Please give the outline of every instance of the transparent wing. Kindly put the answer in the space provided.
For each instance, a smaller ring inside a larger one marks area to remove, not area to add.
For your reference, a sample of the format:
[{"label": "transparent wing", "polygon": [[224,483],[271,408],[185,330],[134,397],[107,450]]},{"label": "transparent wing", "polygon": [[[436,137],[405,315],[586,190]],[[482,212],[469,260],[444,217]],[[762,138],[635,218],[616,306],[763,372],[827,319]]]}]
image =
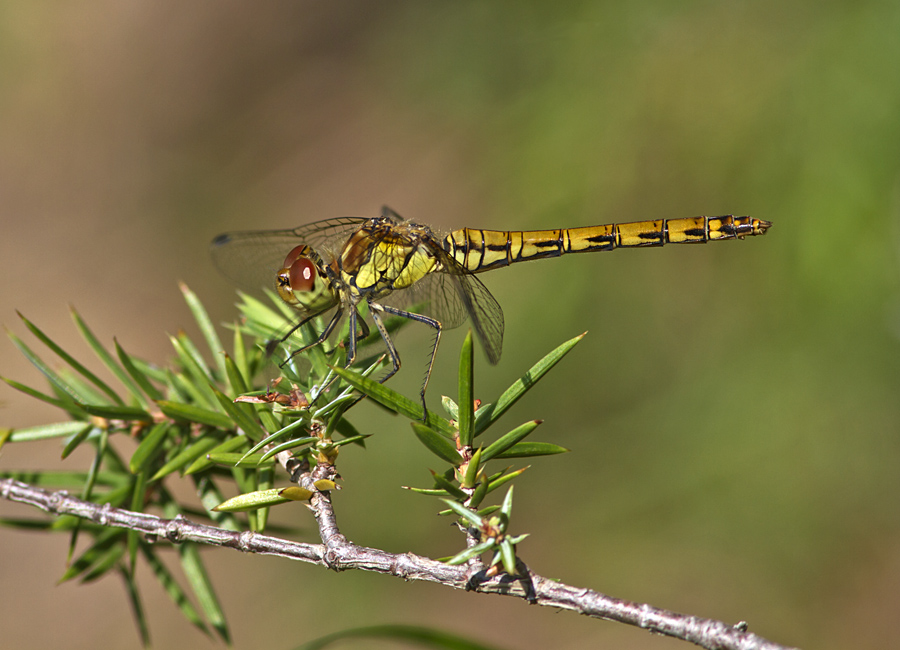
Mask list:
[{"label": "transparent wing", "polygon": [[500,306],[490,292],[479,279],[459,268],[462,273],[448,272],[446,277],[451,278],[457,286],[457,294],[465,304],[472,321],[473,328],[483,347],[489,362],[494,366],[498,363],[501,357],[504,328],[504,317]]},{"label": "transparent wing", "polygon": [[434,241],[431,252],[440,262],[442,270],[430,274],[408,289],[397,291],[378,301],[388,305],[425,314],[438,320],[446,328],[450,329],[460,326],[468,317],[491,365],[498,363],[501,355],[504,329],[504,319],[501,307],[484,284],[449,256]]},{"label": "transparent wing", "polygon": [[460,291],[455,280],[450,276],[444,273],[431,273],[409,288],[395,291],[377,302],[401,309],[428,316],[440,321],[443,327],[450,329],[458,327],[464,323],[469,316],[465,303],[460,297]]},{"label": "transparent wing", "polygon": [[349,236],[369,219],[364,217],[344,217],[314,222],[294,229],[259,231],[244,231],[225,233],[216,237],[211,244],[211,255],[216,266],[223,275],[242,289],[249,291],[258,291],[263,288],[274,288],[276,276],[288,252],[297,245],[306,244],[312,247],[326,263],[334,259]]}]

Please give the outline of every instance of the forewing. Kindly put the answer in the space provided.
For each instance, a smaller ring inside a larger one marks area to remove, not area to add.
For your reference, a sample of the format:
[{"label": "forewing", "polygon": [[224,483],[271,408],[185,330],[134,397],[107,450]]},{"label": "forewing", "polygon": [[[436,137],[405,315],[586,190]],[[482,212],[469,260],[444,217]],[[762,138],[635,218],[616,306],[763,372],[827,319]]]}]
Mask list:
[{"label": "forewing", "polygon": [[223,275],[242,289],[253,292],[266,288],[274,289],[276,276],[288,252],[297,245],[306,244],[312,247],[326,263],[331,261],[351,234],[368,220],[364,217],[345,217],[314,222],[294,229],[259,231],[244,231],[225,233],[215,238],[211,244],[211,255],[216,266]]}]

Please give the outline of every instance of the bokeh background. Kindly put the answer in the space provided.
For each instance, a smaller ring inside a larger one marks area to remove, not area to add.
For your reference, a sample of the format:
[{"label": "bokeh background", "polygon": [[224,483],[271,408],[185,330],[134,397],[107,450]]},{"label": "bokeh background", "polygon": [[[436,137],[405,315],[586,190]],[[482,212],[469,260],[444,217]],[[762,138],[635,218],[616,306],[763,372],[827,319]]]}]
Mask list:
[{"label": "bokeh background", "polygon": [[[533,533],[519,551],[537,572],[607,593],[701,616],[750,623],[751,630],[782,643],[810,648],[883,648],[895,645],[900,591],[900,263],[900,5],[896,2],[362,2],[163,2],[0,3],[0,321],[24,336],[16,308],[85,360],[91,357],[70,323],[68,304],[76,306],[102,339],[159,362],[169,357],[167,334],[192,325],[175,282],[183,279],[205,300],[217,322],[233,319],[235,293],[211,268],[207,242],[221,230],[289,227],[332,216],[376,214],[385,202],[402,215],[441,227],[544,228],[707,214],[749,214],[775,222],[767,237],[703,246],[627,251],[522,264],[483,277],[506,311],[504,360],[496,368],[479,361],[477,395],[489,401],[548,349],[587,329],[590,334],[505,422],[544,419],[537,437],[573,448],[572,454],[537,460],[517,487],[515,529]],[[619,625],[528,606],[521,602],[357,573],[334,574],[318,568],[213,549],[204,551],[229,616],[236,646],[281,648],[352,625],[406,622],[456,630],[505,648],[675,648],[678,643]],[[54,584],[63,571],[67,539],[2,530],[0,628],[8,647],[136,647],[138,643],[121,585],[113,578],[88,586]],[[458,550],[460,539],[429,501],[398,487],[427,484],[431,458],[401,420],[361,404],[355,422],[376,434],[366,452],[341,456],[346,489],[336,497],[343,530],[357,543],[438,557]],[[185,622],[151,578],[143,592],[156,647],[217,648]],[[60,415],[2,386],[0,424],[19,427],[54,421]],[[391,385],[414,396],[429,336],[410,327],[399,342],[408,368]],[[39,467],[58,462],[59,443],[4,447],[0,469]],[[444,341],[429,398],[453,393],[459,330]],[[9,344],[0,346],[0,374],[40,385],[37,375]],[[298,509],[303,539],[314,539],[311,517]],[[31,516],[22,506],[1,503],[2,515]]]}]

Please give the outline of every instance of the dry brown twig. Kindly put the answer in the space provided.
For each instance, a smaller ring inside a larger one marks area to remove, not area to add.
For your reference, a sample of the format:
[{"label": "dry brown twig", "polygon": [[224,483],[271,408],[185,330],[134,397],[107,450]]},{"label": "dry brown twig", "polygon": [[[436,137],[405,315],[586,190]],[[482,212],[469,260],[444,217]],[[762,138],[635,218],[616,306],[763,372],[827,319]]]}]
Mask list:
[{"label": "dry brown twig", "polygon": [[[329,493],[316,491],[309,505],[317,521],[322,543],[316,544],[292,541],[248,531],[237,532],[197,523],[182,517],[170,519],[89,502],[73,497],[65,491],[52,492],[11,479],[0,479],[0,497],[33,506],[53,515],[73,515],[104,526],[120,527],[143,533],[148,540],[159,542],[166,540],[175,544],[189,542],[229,548],[262,555],[272,555],[319,565],[338,571],[355,569],[391,575],[406,580],[422,580],[468,591],[517,597],[534,604],[569,610],[588,616],[633,625],[652,632],[684,640],[710,650],[791,650],[749,632],[745,623],[732,625],[716,620],[681,614],[643,604],[616,598],[588,589],[564,584],[538,575],[523,565],[524,576],[513,578],[504,573],[487,579],[482,568],[473,571],[472,565],[453,566],[411,553],[396,554],[355,544],[340,533]],[[325,477],[329,466],[319,464],[314,475],[302,472],[297,481],[301,483]]]}]

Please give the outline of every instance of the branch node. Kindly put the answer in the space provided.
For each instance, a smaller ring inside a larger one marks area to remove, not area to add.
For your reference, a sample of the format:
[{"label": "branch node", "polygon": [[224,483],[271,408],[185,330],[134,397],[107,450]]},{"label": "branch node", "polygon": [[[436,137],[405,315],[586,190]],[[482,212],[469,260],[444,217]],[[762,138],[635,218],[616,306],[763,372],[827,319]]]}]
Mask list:
[{"label": "branch node", "polygon": [[64,499],[68,497],[68,492],[64,490],[59,490],[50,494],[46,502],[48,511],[58,515],[59,509],[63,503]]},{"label": "branch node", "polygon": [[482,566],[468,565],[465,577],[465,582],[464,589],[467,591],[479,591],[482,584],[488,580],[486,572]]},{"label": "branch node", "polygon": [[390,565],[390,573],[406,581],[410,581],[415,569],[415,556],[409,553],[403,553],[395,556]]},{"label": "branch node", "polygon": [[323,556],[323,561],[326,567],[336,572],[340,572],[344,570],[342,564],[338,550],[335,548],[327,548]]},{"label": "branch node", "polygon": [[171,542],[176,544],[181,543],[182,539],[181,526],[184,520],[183,515],[179,514],[169,521],[165,528],[165,537]]},{"label": "branch node", "polygon": [[97,515],[96,520],[97,523],[103,526],[107,526],[109,522],[110,513],[112,508],[111,504],[108,502],[102,506]]},{"label": "branch node", "polygon": [[253,548],[253,543],[255,535],[253,531],[248,530],[241,533],[238,538],[238,543],[237,547],[244,552],[252,552]]}]

